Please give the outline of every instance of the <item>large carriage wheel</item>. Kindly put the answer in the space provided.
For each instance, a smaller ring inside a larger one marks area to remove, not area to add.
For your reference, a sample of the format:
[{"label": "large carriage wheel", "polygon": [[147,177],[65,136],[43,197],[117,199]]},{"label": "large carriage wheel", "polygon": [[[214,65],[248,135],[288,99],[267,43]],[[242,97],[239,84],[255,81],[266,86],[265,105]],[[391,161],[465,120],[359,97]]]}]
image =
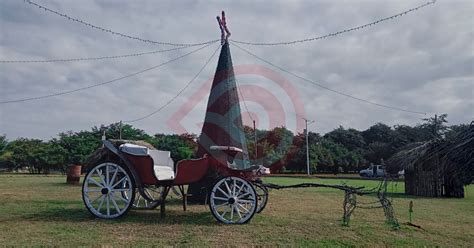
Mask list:
[{"label": "large carriage wheel", "polygon": [[236,177],[227,177],[221,179],[215,183],[210,193],[209,204],[211,212],[218,221],[228,224],[242,224],[247,222],[252,218],[256,211],[257,207],[257,196],[254,188],[251,183],[250,183],[244,179]]},{"label": "large carriage wheel", "polygon": [[[84,180],[82,190],[82,195],[84,203],[89,212],[97,217],[110,219],[119,217],[125,214],[131,207],[135,197],[135,191],[134,193],[135,184],[129,172],[121,166],[117,164],[109,162],[106,162],[93,167],[87,174]],[[129,197],[123,197],[124,194],[131,196]]]},{"label": "large carriage wheel", "polygon": [[261,184],[255,183],[254,185],[257,196],[258,202],[257,200],[258,205],[257,206],[256,213],[258,213],[262,212],[264,208],[265,208],[268,201],[268,195],[269,195],[267,187]]}]

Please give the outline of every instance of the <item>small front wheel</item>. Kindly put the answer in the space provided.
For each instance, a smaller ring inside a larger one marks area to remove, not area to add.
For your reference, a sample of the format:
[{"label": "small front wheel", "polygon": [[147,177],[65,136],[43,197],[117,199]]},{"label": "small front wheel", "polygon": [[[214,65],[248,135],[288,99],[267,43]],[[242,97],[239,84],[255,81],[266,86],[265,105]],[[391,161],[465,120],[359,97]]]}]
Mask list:
[{"label": "small front wheel", "polygon": [[210,199],[209,204],[211,212],[216,219],[221,222],[227,224],[240,224],[247,223],[255,214],[257,207],[257,195],[253,185],[244,179],[236,177],[225,177],[216,182],[213,187],[209,199]]},{"label": "small front wheel", "polygon": [[[117,218],[125,214],[131,207],[134,201],[135,195],[135,184],[128,171],[119,165],[111,162],[106,162],[93,167],[87,174],[83,182],[82,193],[83,201],[88,211],[96,217],[110,219]],[[131,196],[129,197],[124,197],[124,195]]]}]

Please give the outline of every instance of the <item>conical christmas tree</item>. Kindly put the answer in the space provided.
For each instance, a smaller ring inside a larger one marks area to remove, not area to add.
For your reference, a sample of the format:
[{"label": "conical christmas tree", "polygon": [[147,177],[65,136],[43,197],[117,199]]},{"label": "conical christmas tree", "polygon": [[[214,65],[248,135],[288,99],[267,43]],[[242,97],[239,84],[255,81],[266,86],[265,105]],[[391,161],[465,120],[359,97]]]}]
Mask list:
[{"label": "conical christmas tree", "polygon": [[229,44],[226,42],[222,47],[208,102],[205,118],[201,134],[199,138],[199,146],[197,156],[200,157],[206,153],[211,154],[210,146],[231,146],[240,148],[244,151],[240,156],[236,158],[235,162],[238,168],[245,168],[248,157],[247,148],[242,120],[237,87],[230,53]]},{"label": "conical christmas tree", "polygon": [[[233,67],[231,55],[228,42],[225,42],[222,47],[215,75],[213,81],[209,98],[204,122],[201,134],[199,138],[197,156],[201,157],[205,154],[212,155],[220,151],[211,150],[210,146],[231,146],[243,149],[242,153],[237,155],[234,161],[236,167],[241,169],[249,167],[247,146],[245,136],[242,120],[238,92]],[[211,178],[207,177],[204,181],[190,186],[189,191],[191,195],[192,201],[203,201],[205,192],[210,183]]]}]

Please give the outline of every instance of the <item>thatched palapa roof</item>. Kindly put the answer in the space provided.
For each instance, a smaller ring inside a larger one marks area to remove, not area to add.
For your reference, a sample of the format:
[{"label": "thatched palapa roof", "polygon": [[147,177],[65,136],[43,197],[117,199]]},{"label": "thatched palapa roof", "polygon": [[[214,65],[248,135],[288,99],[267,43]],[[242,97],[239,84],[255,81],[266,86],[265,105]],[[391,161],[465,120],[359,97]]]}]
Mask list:
[{"label": "thatched palapa roof", "polygon": [[470,184],[474,179],[474,122],[464,131],[460,132],[452,139],[447,139],[443,138],[435,139],[425,142],[420,142],[411,144],[406,147],[386,161],[388,173],[394,174],[403,169],[407,171],[413,170],[416,164],[423,164],[425,170],[429,170],[433,169],[437,166],[441,166],[444,173],[452,173],[458,177],[462,177],[461,179],[464,184]]}]

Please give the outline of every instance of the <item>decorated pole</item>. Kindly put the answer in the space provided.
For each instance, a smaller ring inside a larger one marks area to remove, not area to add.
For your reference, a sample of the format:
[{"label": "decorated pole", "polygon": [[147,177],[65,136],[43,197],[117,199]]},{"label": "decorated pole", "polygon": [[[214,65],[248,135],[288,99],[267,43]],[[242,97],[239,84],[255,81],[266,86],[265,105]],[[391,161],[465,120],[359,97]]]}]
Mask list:
[{"label": "decorated pole", "polygon": [[[221,42],[222,46],[208,101],[207,106],[204,123],[198,141],[198,150],[196,154],[197,157],[203,157],[205,154],[213,156],[217,156],[220,151],[211,150],[210,146],[230,146],[239,148],[244,151],[235,157],[234,161],[237,168],[243,169],[249,166],[248,153],[242,119],[238,93],[228,41],[230,34],[226,22],[225,13],[222,11],[222,17],[216,17],[221,33]],[[211,172],[202,181],[190,185],[187,192],[191,195],[188,201],[204,203],[208,188],[217,179]]]}]

